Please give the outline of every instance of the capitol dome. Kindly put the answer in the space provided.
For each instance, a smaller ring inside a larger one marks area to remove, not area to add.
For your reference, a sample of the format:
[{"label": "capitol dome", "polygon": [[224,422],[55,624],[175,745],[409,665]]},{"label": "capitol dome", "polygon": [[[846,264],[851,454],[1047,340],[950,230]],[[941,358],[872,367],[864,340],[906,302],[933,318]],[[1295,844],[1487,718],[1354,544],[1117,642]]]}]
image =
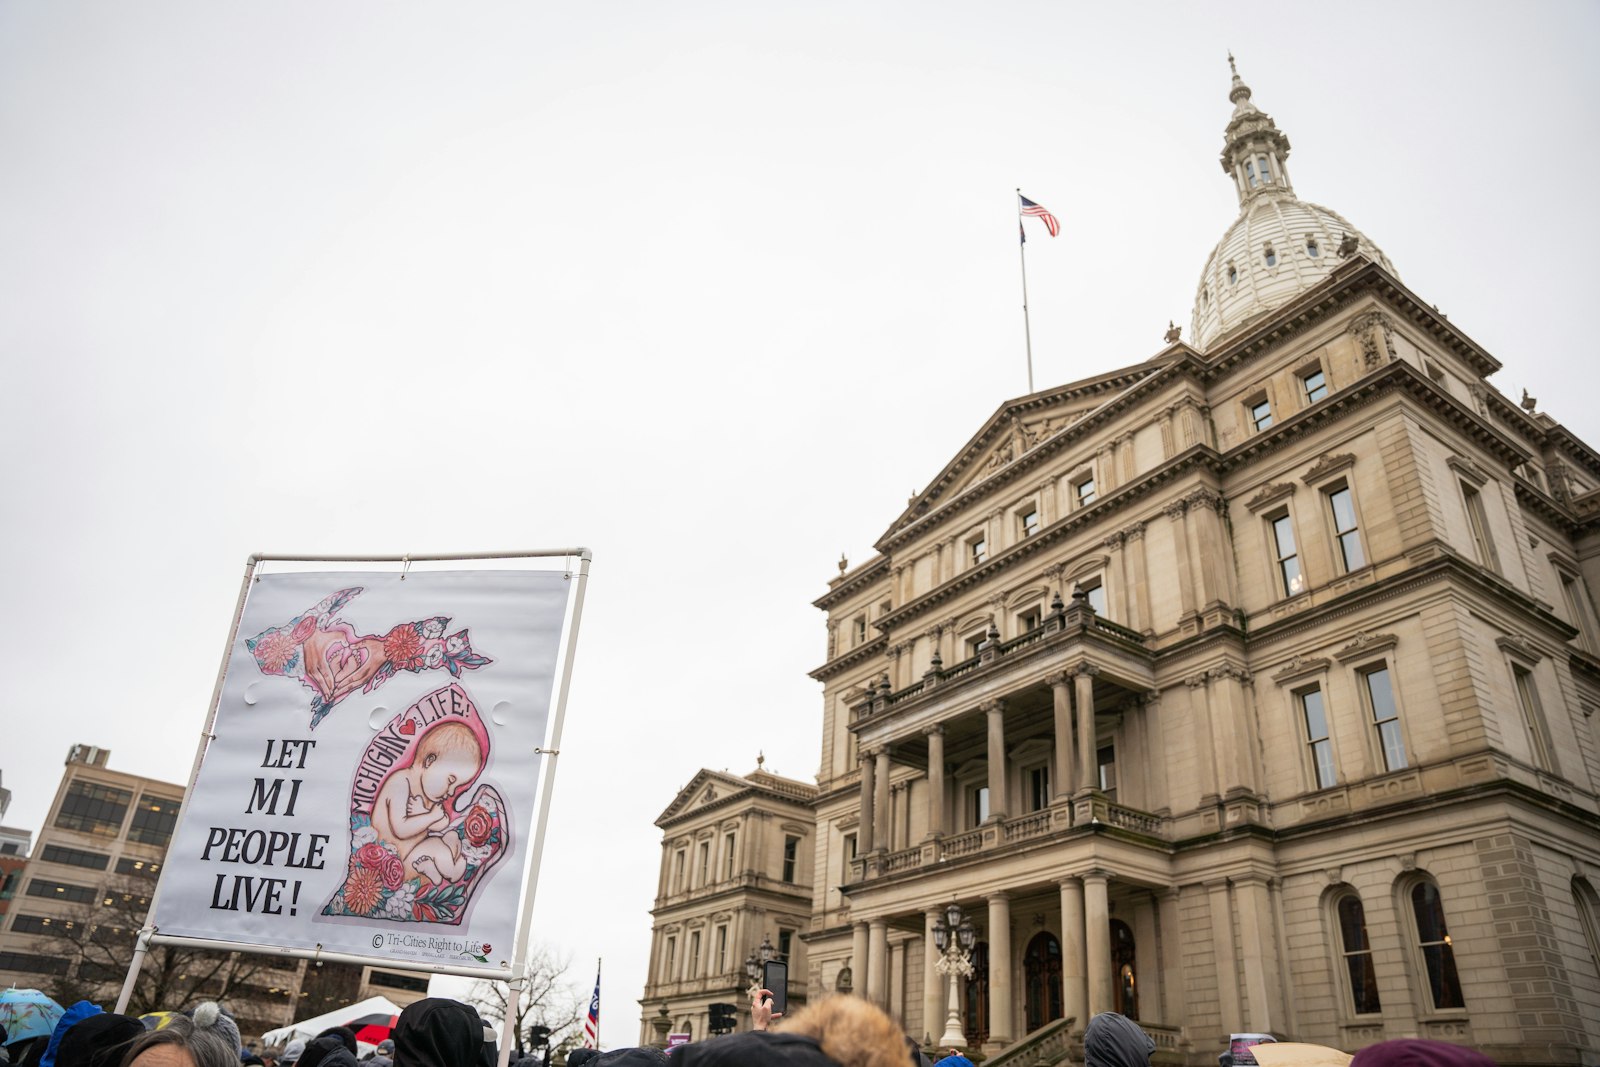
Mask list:
[{"label": "capitol dome", "polygon": [[1207,258],[1195,297],[1190,331],[1194,346],[1204,352],[1246,324],[1283,305],[1324,280],[1343,259],[1360,253],[1396,273],[1381,249],[1334,210],[1296,199],[1286,167],[1291,144],[1271,118],[1253,105],[1250,90],[1240,78],[1229,55],[1233,75],[1229,98],[1236,105],[1226,131],[1221,166],[1235,181],[1242,211]]}]

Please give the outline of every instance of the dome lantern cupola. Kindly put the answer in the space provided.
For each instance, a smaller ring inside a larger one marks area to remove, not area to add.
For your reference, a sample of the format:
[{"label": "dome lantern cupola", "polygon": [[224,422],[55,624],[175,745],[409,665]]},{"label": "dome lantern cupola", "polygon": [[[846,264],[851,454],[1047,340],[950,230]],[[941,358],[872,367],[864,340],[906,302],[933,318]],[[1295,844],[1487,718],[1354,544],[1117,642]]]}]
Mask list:
[{"label": "dome lantern cupola", "polygon": [[1232,77],[1229,99],[1235,106],[1225,131],[1221,167],[1235,182],[1241,211],[1207,259],[1194,299],[1190,335],[1195,348],[1205,352],[1325,280],[1346,255],[1364,255],[1395,275],[1394,267],[1379,248],[1337,212],[1296,198],[1286,167],[1291,144],[1272,119],[1255,106],[1230,54]]},{"label": "dome lantern cupola", "polygon": [[1239,76],[1233,55],[1229,53],[1228,58],[1232,79],[1229,98],[1235,106],[1225,133],[1225,145],[1220,158],[1221,168],[1235,180],[1241,208],[1261,195],[1294,196],[1286,166],[1291,146],[1287,136],[1278,129],[1271,117],[1257,108],[1251,101],[1252,91]]}]

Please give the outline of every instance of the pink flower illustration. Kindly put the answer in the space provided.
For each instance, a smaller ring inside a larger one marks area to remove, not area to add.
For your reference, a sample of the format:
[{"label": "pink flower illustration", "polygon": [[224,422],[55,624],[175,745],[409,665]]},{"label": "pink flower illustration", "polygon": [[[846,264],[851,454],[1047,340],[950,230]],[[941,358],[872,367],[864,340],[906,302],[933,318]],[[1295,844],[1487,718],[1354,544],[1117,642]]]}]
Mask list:
[{"label": "pink flower illustration", "polygon": [[292,636],[279,631],[267,633],[257,642],[253,651],[263,670],[276,673],[282,672],[298,651],[299,645]]},{"label": "pink flower illustration", "polygon": [[344,887],[344,897],[347,908],[352,912],[358,914],[369,914],[378,906],[383,888],[379,872],[368,867],[358,866],[350,875]]},{"label": "pink flower illustration", "polygon": [[395,855],[379,844],[370,842],[361,847],[357,853],[357,861],[361,866],[381,871],[386,859],[391,858]]},{"label": "pink flower illustration", "polygon": [[392,890],[399,889],[405,880],[404,867],[398,856],[391,853],[385,852],[385,859],[382,863],[380,868],[382,880],[385,888]]}]

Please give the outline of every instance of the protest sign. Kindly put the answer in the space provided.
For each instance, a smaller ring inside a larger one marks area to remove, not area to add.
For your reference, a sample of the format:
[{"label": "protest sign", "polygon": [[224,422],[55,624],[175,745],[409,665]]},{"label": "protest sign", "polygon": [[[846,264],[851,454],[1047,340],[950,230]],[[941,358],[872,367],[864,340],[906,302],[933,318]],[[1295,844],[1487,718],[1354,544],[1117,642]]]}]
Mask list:
[{"label": "protest sign", "polygon": [[512,966],[530,857],[537,853],[533,815],[576,581],[569,571],[507,569],[264,573],[250,583],[219,687],[213,727],[165,863],[152,917],[158,938],[193,938],[267,951],[315,952],[364,958],[375,964],[505,974]]}]

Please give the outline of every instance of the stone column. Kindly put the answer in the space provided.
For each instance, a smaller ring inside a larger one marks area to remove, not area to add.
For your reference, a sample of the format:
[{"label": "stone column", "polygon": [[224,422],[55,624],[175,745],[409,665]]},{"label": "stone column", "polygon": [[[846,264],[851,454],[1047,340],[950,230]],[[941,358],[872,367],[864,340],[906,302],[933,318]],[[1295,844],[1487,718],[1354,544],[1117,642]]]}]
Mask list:
[{"label": "stone column", "polygon": [[1055,484],[1054,478],[1045,480],[1038,484],[1037,490],[1039,497],[1040,519],[1041,527],[1047,526],[1056,521],[1057,517],[1057,506]]},{"label": "stone column", "polygon": [[1088,1022],[1085,934],[1085,908],[1083,883],[1077,877],[1068,877],[1060,883],[1062,946],[1062,972],[1065,1013],[1074,1020],[1073,1032],[1081,1032]]},{"label": "stone column", "polygon": [[1150,597],[1147,581],[1147,571],[1144,541],[1145,523],[1136,522],[1123,530],[1126,541],[1126,564],[1133,593],[1129,599],[1130,613],[1128,624],[1130,628],[1144,632],[1153,632]]},{"label": "stone column", "polygon": [[869,928],[866,922],[859,921],[852,924],[852,966],[854,970],[852,992],[858,996],[866,996],[870,972],[869,959]]},{"label": "stone column", "polygon": [[1219,1010],[1223,1019],[1242,1019],[1238,990],[1237,962],[1234,945],[1234,926],[1228,879],[1220,878],[1203,883],[1209,898],[1212,952],[1215,968],[1213,984],[1218,993]]},{"label": "stone column", "polygon": [[869,1000],[879,1007],[888,1010],[888,981],[889,975],[888,960],[887,921],[881,918],[870,920],[868,924],[868,954],[867,995]]},{"label": "stone column", "polygon": [[940,725],[933,725],[925,730],[928,746],[928,838],[935,839],[942,836],[945,831],[946,796],[944,746],[944,728]]},{"label": "stone column", "polygon": [[1240,921],[1239,935],[1243,966],[1248,1026],[1255,1031],[1266,1032],[1285,1028],[1287,1021],[1282,1012],[1277,949],[1272,910],[1265,879],[1257,875],[1245,875],[1233,881],[1238,900]]},{"label": "stone column", "polygon": [[990,1002],[989,1041],[1001,1045],[1010,1043],[1013,1023],[1012,964],[1009,894],[998,892],[988,896],[989,926],[989,980]]},{"label": "stone column", "polygon": [[1164,1018],[1178,1020],[1186,1017],[1186,995],[1181,947],[1181,924],[1179,906],[1181,891],[1178,886],[1158,891],[1158,945],[1161,951],[1162,998]]},{"label": "stone column", "polygon": [[860,818],[858,832],[858,854],[865,855],[873,850],[876,843],[874,837],[874,807],[877,793],[875,786],[875,764],[873,752],[862,752],[860,756]]},{"label": "stone column", "polygon": [[1101,870],[1093,870],[1083,876],[1085,904],[1085,941],[1087,965],[1088,1012],[1091,1017],[1101,1012],[1113,1010],[1114,1002],[1109,920],[1108,873]]},{"label": "stone column", "polygon": [[1099,674],[1099,668],[1093,664],[1083,663],[1076,668],[1075,681],[1075,693],[1077,708],[1078,778],[1076,783],[1078,792],[1098,788],[1095,726],[1094,721],[1094,678]]},{"label": "stone column", "polygon": [[887,851],[893,844],[890,831],[892,814],[890,806],[890,753],[887,745],[877,749],[875,757],[876,761],[874,815],[874,829],[873,836],[875,845],[878,850]]},{"label": "stone column", "polygon": [[942,916],[942,908],[934,907],[925,910],[924,957],[923,1028],[928,1042],[936,1040],[942,1035],[947,1003],[945,977],[937,972],[937,964],[941,954],[935,945],[934,928]]},{"label": "stone column", "polygon": [[1107,552],[1106,578],[1103,582],[1107,617],[1115,613],[1124,622],[1128,617],[1129,585],[1125,574],[1123,546],[1125,538],[1121,532],[1116,532],[1103,539],[1102,546]]},{"label": "stone column", "polygon": [[1257,770],[1256,747],[1248,722],[1249,718],[1244,687],[1252,683],[1251,675],[1242,669],[1226,666],[1210,671],[1212,693],[1213,731],[1227,755],[1218,762],[1218,783],[1224,793],[1237,788],[1258,794],[1260,777]]},{"label": "stone column", "polygon": [[988,821],[996,821],[1004,817],[1006,804],[1005,795],[1006,775],[1004,739],[1004,700],[991,700],[982,705],[987,718],[987,737],[986,754],[990,812]]},{"label": "stone column", "polygon": [[1051,772],[1053,776],[1052,792],[1055,797],[1061,798],[1070,797],[1073,792],[1073,741],[1071,676],[1064,671],[1046,678],[1052,690],[1054,719],[1053,758]]}]

